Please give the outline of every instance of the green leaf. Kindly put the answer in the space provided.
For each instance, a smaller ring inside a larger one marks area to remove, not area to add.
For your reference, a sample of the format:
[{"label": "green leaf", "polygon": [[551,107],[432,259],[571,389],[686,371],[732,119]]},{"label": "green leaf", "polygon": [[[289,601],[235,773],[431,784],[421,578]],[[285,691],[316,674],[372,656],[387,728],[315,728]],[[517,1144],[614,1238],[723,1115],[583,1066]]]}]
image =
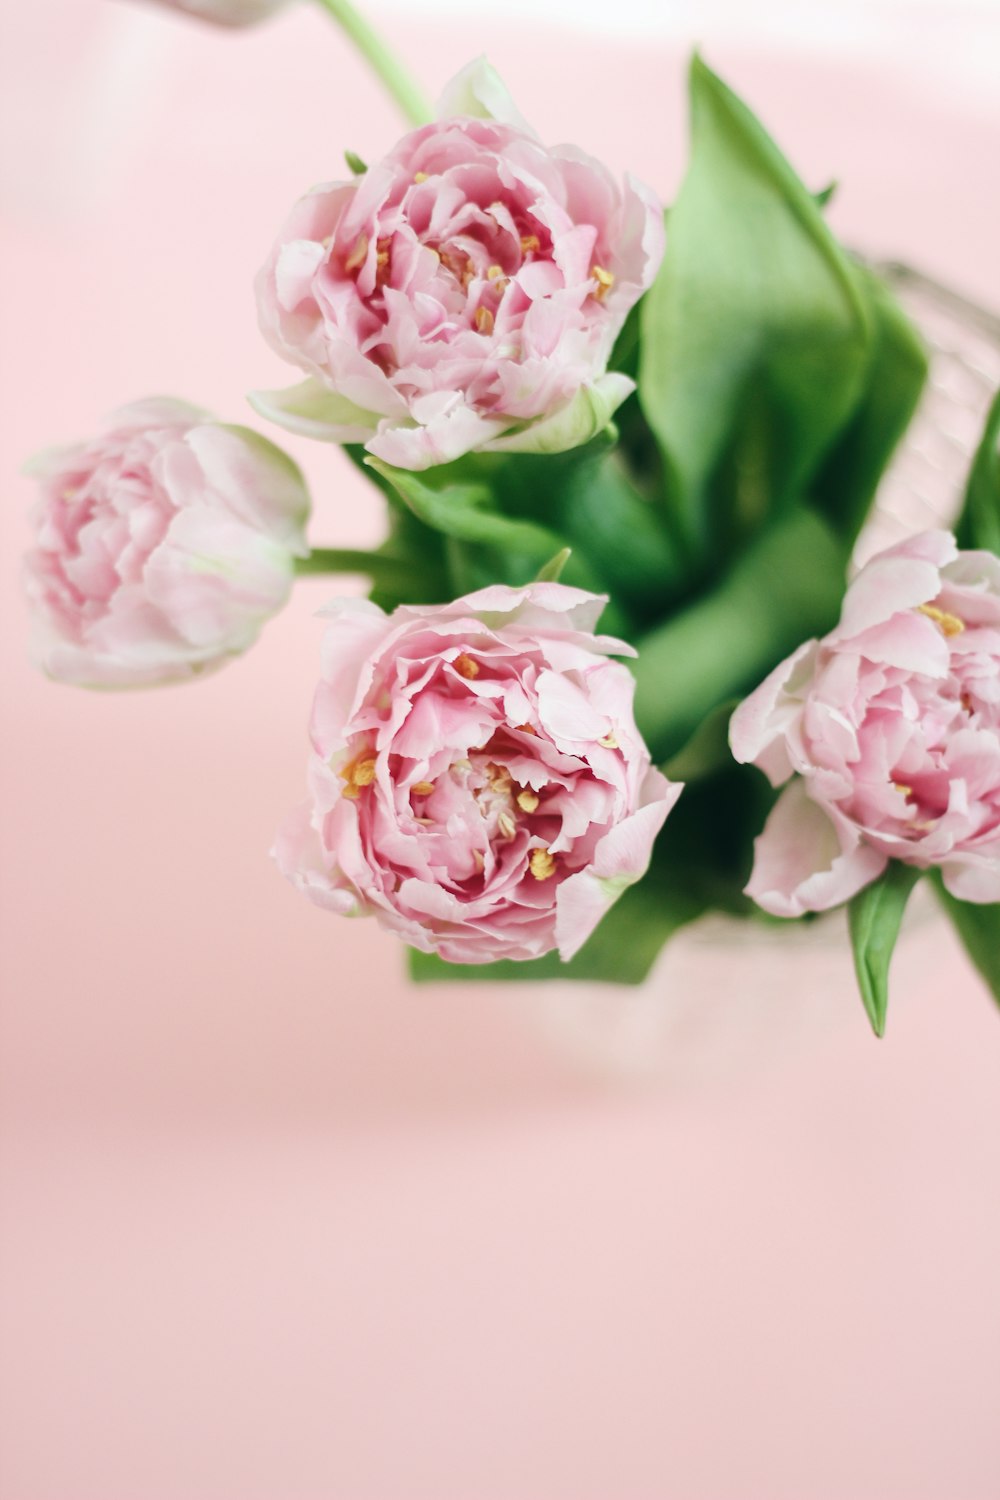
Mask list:
[{"label": "green leaf", "polygon": [[876,1035],[880,1038],[884,1033],[888,1000],[888,971],[904,911],[911,892],[923,872],[893,859],[882,876],[860,891],[848,904],[848,923],[858,981],[863,1003]]},{"label": "green leaf", "polygon": [[[366,466],[383,479],[422,525],[445,538],[444,553],[453,595],[500,582],[516,586],[532,581],[557,552],[571,551],[564,576],[567,583],[600,593],[602,584],[583,554],[567,545],[562,535],[536,522],[509,516],[496,509],[495,490],[485,481],[452,477],[463,471],[476,473],[479,465],[453,465],[435,475],[436,483],[428,483],[428,475],[399,470],[368,456]],[[602,624],[607,632],[630,635],[632,627],[614,603],[605,608]]]},{"label": "green leaf", "polygon": [[972,961],[996,1000],[1000,1004],[1000,903],[978,904],[960,901],[946,890],[939,873],[935,870],[933,879],[937,893]]},{"label": "green leaf", "polygon": [[539,565],[565,546],[562,538],[551,531],[532,522],[511,519],[492,509],[492,494],[486,485],[473,483],[453,483],[440,490],[432,487],[412,471],[396,469],[369,456],[367,465],[386,479],[417,518],[433,530],[459,541],[484,544],[539,558]]},{"label": "green leaf", "polygon": [[703,779],[733,762],[728,738],[729,724],[733,713],[741,700],[733,696],[713,709],[695,730],[689,740],[662,768],[664,774],[672,781],[681,781],[687,784]]},{"label": "green leaf", "polygon": [[956,535],[960,548],[984,549],[1000,554],[1000,391],[998,391],[989,411],[983,436],[972,465],[967,487],[963,509],[956,527]]},{"label": "green leaf", "polygon": [[560,458],[512,457],[493,473],[490,481],[503,511],[544,520],[573,547],[575,561],[585,558],[596,588],[607,590],[628,616],[641,621],[662,618],[678,595],[691,584],[682,556],[671,537],[662,507],[640,494],[633,484],[620,452],[603,437]]},{"label": "green leaf", "polygon": [[811,498],[845,539],[853,543],[865,519],[883,473],[917,406],[926,379],[928,358],[920,337],[891,293],[872,272],[858,268],[871,313],[873,332],[862,398],[850,422],[838,438],[811,489]]},{"label": "green leaf", "polygon": [[695,560],[713,556],[795,504],[834,438],[850,418],[862,389],[870,338],[869,315],[857,272],[831,234],[814,199],[745,105],[696,56],[691,65],[692,161],[671,214],[667,249],[658,278],[643,301],[639,393],[644,412],[661,448],[670,511]]},{"label": "green leaf", "polygon": [[358,154],[351,150],[344,150],[344,158],[349,170],[356,176],[364,175],[368,170],[367,164],[364,161]]},{"label": "green leaf", "polygon": [[536,960],[520,962],[507,960],[485,965],[450,964],[433,954],[410,951],[410,976],[418,982],[579,980],[637,985],[645,979],[663,945],[677,929],[701,914],[705,905],[692,893],[664,885],[651,870],[639,883],[628,888],[606,915],[576,957],[564,964],[554,952]]},{"label": "green leaf", "polygon": [[825,633],[838,619],[843,596],[847,556],[842,544],[817,514],[803,510],[770,528],[752,543],[711,591],[679,611],[664,624],[635,641],[639,659],[631,664],[637,683],[635,705],[637,724],[657,760],[675,755],[715,708],[757,686],[779,661],[806,640]]}]

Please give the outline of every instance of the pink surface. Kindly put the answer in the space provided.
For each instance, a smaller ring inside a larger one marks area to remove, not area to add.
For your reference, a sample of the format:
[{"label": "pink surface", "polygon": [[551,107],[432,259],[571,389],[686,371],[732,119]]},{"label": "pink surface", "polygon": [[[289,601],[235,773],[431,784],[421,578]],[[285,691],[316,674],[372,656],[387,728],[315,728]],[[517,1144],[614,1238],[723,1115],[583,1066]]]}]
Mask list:
[{"label": "pink surface", "polygon": [[[393,941],[368,925],[331,922],[285,887],[265,856],[277,819],[301,796],[324,583],[310,579],[252,655],[210,682],[141,696],[90,696],[46,684],[24,664],[24,620],[15,580],[30,486],[9,476],[3,519],[3,1237],[0,1246],[0,1492],[4,1500],[642,1500],[792,1500],[985,1500],[999,1490],[1000,1026],[950,937],[931,922],[901,947],[887,1041],[872,1042],[840,959],[814,958],[815,987],[840,987],[844,1014],[790,1052],[778,1046],[683,1087],[642,1089],[586,1072],[546,1046],[502,990],[407,990]],[[341,146],[374,155],[395,135],[393,116],[338,41],[308,12],[235,39],[85,0],[7,6],[3,96],[19,146],[5,169],[4,394],[7,472],[39,445],[84,434],[119,401],[165,389],[245,420],[241,391],[285,378],[255,330],[249,282],[289,204],[306,185],[338,172]],[[841,178],[835,221],[856,244],[911,259],[996,303],[1000,221],[982,172],[1000,156],[1000,119],[946,73],[943,67],[932,91],[903,29],[891,67],[713,48],[709,56],[756,105],[812,183]],[[485,44],[544,137],[572,139],[671,194],[681,162],[681,62],[673,55],[589,48],[555,36],[530,49],[485,11],[483,21],[399,36],[434,86]],[[359,543],[378,535],[378,513],[335,451],[298,445],[316,494],[315,539]]]}]

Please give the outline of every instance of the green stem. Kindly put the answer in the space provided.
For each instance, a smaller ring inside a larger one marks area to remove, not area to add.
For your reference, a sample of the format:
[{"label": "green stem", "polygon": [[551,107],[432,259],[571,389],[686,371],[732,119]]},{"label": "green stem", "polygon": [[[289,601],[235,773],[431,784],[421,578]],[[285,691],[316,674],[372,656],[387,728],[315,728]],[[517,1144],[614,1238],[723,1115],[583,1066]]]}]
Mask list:
[{"label": "green stem", "polygon": [[369,64],[400,108],[406,119],[415,127],[433,120],[433,111],[422,90],[403,65],[378,34],[347,0],[317,0],[318,4],[329,13]]},{"label": "green stem", "polygon": [[412,586],[414,569],[412,564],[380,553],[373,553],[360,549],[315,549],[305,558],[296,559],[295,575],[359,574],[370,578],[377,586],[395,589]]}]

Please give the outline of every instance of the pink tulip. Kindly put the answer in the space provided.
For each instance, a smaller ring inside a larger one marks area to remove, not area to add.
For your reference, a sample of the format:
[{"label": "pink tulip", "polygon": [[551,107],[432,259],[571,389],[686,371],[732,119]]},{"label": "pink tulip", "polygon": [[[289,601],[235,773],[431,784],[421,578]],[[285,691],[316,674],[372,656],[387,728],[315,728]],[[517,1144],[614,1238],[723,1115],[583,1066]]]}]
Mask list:
[{"label": "pink tulip", "polygon": [[270,443],[246,429],[217,423],[199,410],[178,401],[155,398],[116,412],[107,431],[90,442],[45,453],[29,466],[44,486],[36,517],[37,541],[26,561],[26,587],[35,612],[35,649],[40,666],[56,680],[92,687],[133,687],[186,678],[216,666],[250,646],[263,622],[288,600],[296,557],[308,554],[303,531],[309,500],[296,465]]},{"label": "pink tulip", "polygon": [[748,892],[765,910],[789,918],[839,905],[881,874],[890,858],[924,869],[939,866],[948,891],[961,900],[984,904],[1000,900],[1000,560],[989,552],[959,551],[951,535],[935,531],[916,536],[874,557],[850,584],[838,627],[823,639],[802,645],[739,707],[731,723],[731,744],[736,760],[756,763],[777,787],[794,777],[777,802],[758,841]]},{"label": "pink tulip", "polygon": [[607,652],[632,653],[620,642],[592,634],[604,600],[549,581],[517,589],[496,585],[440,607],[400,607],[388,618],[370,602],[340,601],[329,607],[322,679],[313,706],[310,800],[287,820],[274,849],[281,871],[315,904],[340,914],[370,914],[412,946],[464,964],[535,958],[557,947],[564,960],[573,956],[620,893],[647,869],[654,839],[681,790],[654,769],[632,718],[633,679],[625,666],[606,660]]},{"label": "pink tulip", "polygon": [[649,190],[630,176],[620,188],[605,167],[570,145],[546,149],[523,120],[496,74],[482,59],[466,68],[444,92],[438,121],[414,130],[358,180],[319,186],[297,204],[256,284],[262,332],[279,354],[308,373],[304,383],[283,392],[256,392],[250,399],[260,413],[296,432],[331,441],[364,443],[369,452],[398,467],[421,470],[473,450],[558,451],[582,444],[603,428],[634,383],[607,369],[610,353],[628,312],[653,279],[663,251],[662,208]]}]

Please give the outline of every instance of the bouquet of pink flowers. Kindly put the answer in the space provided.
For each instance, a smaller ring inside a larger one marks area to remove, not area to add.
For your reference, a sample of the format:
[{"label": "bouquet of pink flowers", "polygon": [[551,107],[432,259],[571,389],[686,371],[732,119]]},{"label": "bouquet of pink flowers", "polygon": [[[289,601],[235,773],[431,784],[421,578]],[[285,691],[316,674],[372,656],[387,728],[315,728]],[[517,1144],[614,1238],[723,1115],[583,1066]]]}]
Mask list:
[{"label": "bouquet of pink flowers", "polygon": [[[27,575],[40,666],[54,679],[90,687],[139,687],[196,678],[246,650],[302,572],[367,575],[371,597],[332,599],[311,716],[307,798],[278,831],[273,854],[282,873],[320,909],[372,916],[409,945],[414,978],[584,978],[639,983],[672,932],[712,910],[778,925],[846,905],[861,995],[878,1034],[885,1025],[889,961],[909,894],[927,876],[991,990],[1000,1000],[1000,398],[994,403],[953,529],[910,534],[850,576],[852,555],[881,478],[920,398],[928,363],[919,337],[878,276],[835,242],[822,209],[747,108],[696,56],[691,69],[692,159],[669,211],[641,181],[616,178],[578,146],[543,144],[482,58],[446,85],[436,110],[346,0],[319,0],[375,68],[413,127],[387,155],[369,165],[348,151],[346,176],[309,190],[292,209],[256,280],[262,334],[302,377],[287,389],[251,393],[253,411],[275,426],[344,448],[386,515],[386,540],[372,552],[311,546],[306,537],[310,501],[297,466],[270,440],[175,399],[144,399],[117,412],[101,435],[34,460],[42,491]],[[281,6],[277,0],[172,0],[176,8],[229,27],[255,23]]]}]

